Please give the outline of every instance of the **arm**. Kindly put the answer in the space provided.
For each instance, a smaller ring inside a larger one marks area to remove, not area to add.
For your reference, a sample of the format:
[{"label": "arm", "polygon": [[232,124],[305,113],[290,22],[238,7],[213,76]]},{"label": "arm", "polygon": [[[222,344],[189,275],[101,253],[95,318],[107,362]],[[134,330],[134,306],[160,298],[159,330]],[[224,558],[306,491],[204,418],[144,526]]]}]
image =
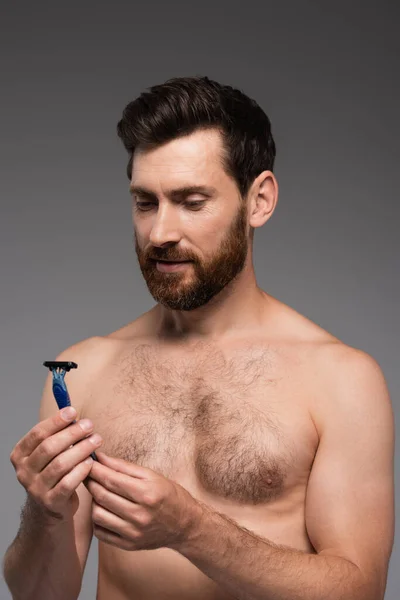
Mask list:
[{"label": "arm", "polygon": [[272,543],[239,526],[232,520],[203,505],[197,507],[198,515],[191,535],[174,548],[225,589],[241,600],[383,600],[388,567],[394,536],[394,484],[393,480],[394,440],[393,416],[387,388],[380,369],[373,359],[365,354],[354,350],[343,359],[332,362],[332,375],[325,382],[325,388],[330,397],[319,411],[316,423],[320,433],[320,442],[310,477],[307,491],[305,517],[308,534],[317,554],[308,554]]},{"label": "arm", "polygon": [[[44,598],[53,600],[77,600],[80,591],[82,579],[82,561],[86,560],[83,551],[83,540],[81,540],[81,556],[78,555],[75,539],[74,523],[68,522],[61,522],[57,524],[46,516],[41,509],[28,498],[22,510],[21,517],[21,523],[17,536],[7,551],[4,560],[4,577],[14,600],[39,600]],[[81,504],[78,510],[82,515],[82,504]]]},{"label": "arm", "polygon": [[[26,502],[22,510],[20,528],[14,541],[7,551],[3,562],[4,576],[13,596],[14,600],[27,599],[31,600],[76,599],[80,591],[83,573],[92,537],[91,510],[91,496],[81,482],[76,489],[79,502],[79,507],[71,519],[61,520],[50,517],[28,494]],[[40,406],[40,422],[55,415],[59,412],[52,393],[52,377],[48,374]],[[59,356],[57,360],[71,360],[71,356],[78,359],[76,349],[70,348]],[[78,410],[76,390],[72,389],[73,403]]]}]

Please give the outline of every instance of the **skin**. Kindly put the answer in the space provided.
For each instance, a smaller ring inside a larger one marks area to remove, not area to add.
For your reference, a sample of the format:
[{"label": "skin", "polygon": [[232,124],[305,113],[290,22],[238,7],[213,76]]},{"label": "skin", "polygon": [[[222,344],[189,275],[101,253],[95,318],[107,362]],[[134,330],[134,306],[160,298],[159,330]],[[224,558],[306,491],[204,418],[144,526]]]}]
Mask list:
[{"label": "skin", "polygon": [[[193,321],[207,322],[218,305],[224,307],[223,312],[233,308],[227,301],[231,291],[246,291],[252,297],[257,286],[251,265],[251,246],[248,239],[251,228],[261,226],[272,214],[278,198],[278,187],[274,175],[268,170],[258,177],[249,193],[250,201],[242,201],[235,182],[223,170],[220,157],[222,151],[220,137],[216,131],[199,131],[195,135],[176,140],[152,152],[138,152],[133,164],[131,188],[133,199],[133,220],[135,235],[135,245],[141,270],[151,294],[166,310],[161,313],[161,328],[165,332],[172,318],[173,324],[170,332],[183,333],[186,329],[192,337],[197,333]],[[169,273],[167,277],[156,269],[151,258],[192,261],[189,268],[178,273]],[[182,187],[200,185],[208,187],[207,194],[195,193],[180,195],[170,193]],[[240,282],[233,281],[240,274]]]},{"label": "skin", "polygon": [[[77,361],[79,369],[68,374],[68,388],[79,415],[103,438],[98,462],[89,465],[90,475],[71,501],[78,556],[83,571],[92,535],[99,539],[98,600],[168,598],[201,600],[316,598],[377,600],[383,597],[394,531],[393,470],[394,434],[391,404],[382,372],[372,356],[350,347],[258,287],[252,262],[252,231],[268,222],[278,202],[278,185],[271,171],[260,173],[243,202],[234,181],[222,170],[220,134],[212,130],[199,132],[134,156],[131,186],[150,190],[152,197],[133,197],[133,221],[139,266],[157,305],[133,322],[107,336],[88,339],[64,351],[57,359]],[[202,199],[198,192],[178,201],[169,192],[186,185],[205,185],[216,190],[199,211],[193,211],[186,203]],[[191,265],[176,273],[161,273],[149,258],[191,259]],[[47,424],[56,414],[48,377],[42,401],[41,416]],[[221,266],[234,256],[236,267],[224,272]]]}]

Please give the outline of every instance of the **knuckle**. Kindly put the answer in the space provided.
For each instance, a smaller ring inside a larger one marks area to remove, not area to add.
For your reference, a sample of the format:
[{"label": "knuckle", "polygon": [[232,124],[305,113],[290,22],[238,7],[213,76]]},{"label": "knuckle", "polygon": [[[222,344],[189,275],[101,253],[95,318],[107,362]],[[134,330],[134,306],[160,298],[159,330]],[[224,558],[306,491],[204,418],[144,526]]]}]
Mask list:
[{"label": "knuckle", "polygon": [[135,529],[131,529],[129,532],[129,538],[131,538],[131,540],[135,542],[140,541],[143,536],[143,533],[139,530]]},{"label": "knuckle", "polygon": [[159,503],[160,497],[159,499],[159,494],[154,490],[149,490],[144,493],[143,500],[146,505],[150,507],[154,507]]},{"label": "knuckle", "polygon": [[10,461],[14,467],[16,467],[17,461],[17,452],[16,447],[14,447],[9,456]]},{"label": "knuckle", "polygon": [[113,489],[112,484],[112,482],[109,477],[104,477],[103,482],[103,486],[108,489]]},{"label": "knuckle", "polygon": [[44,506],[44,508],[51,512],[54,508],[54,500],[52,495],[50,494],[46,494],[41,497],[38,497],[38,501]]},{"label": "knuckle", "polygon": [[143,501],[146,506],[153,507],[154,505],[154,499],[153,495],[149,494],[145,494]]},{"label": "knuckle", "polygon": [[51,463],[51,467],[52,473],[56,474],[64,471],[66,467],[66,463],[65,459],[62,454],[59,454],[53,459]]},{"label": "knuckle", "polygon": [[143,512],[139,514],[136,516],[136,520],[140,525],[141,526],[145,527],[149,526],[152,520],[151,515],[149,515],[149,513],[143,511]]},{"label": "knuckle", "polygon": [[59,483],[57,487],[57,495],[63,498],[68,498],[72,491],[69,484],[67,479],[63,478]]},{"label": "knuckle", "polygon": [[37,445],[41,443],[44,439],[44,432],[43,432],[41,427],[39,426],[35,426],[30,432],[30,437],[32,442]]},{"label": "knuckle", "polygon": [[92,520],[97,523],[100,522],[101,518],[102,511],[100,506],[94,503],[93,502],[92,509]]},{"label": "knuckle", "polygon": [[53,452],[54,454],[55,446],[54,441],[51,437],[43,440],[40,445],[40,451],[42,455],[47,456],[52,455]]},{"label": "knuckle", "polygon": [[105,490],[96,490],[95,493],[95,498],[97,503],[101,504],[106,500],[107,494]]},{"label": "knuckle", "polygon": [[14,456],[10,457],[10,461],[12,465],[16,472],[20,467],[21,465],[21,459],[18,457]]},{"label": "knuckle", "polygon": [[24,469],[20,466],[19,465],[16,469],[16,476],[18,481],[25,487],[27,482],[27,477],[25,469]]}]

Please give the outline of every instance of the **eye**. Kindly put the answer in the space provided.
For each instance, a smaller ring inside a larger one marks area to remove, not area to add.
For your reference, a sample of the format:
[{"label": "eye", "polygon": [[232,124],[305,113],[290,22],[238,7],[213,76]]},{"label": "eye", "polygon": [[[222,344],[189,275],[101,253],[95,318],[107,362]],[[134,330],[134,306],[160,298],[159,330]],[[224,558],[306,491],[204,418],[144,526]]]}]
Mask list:
[{"label": "eye", "polygon": [[191,210],[199,210],[204,204],[204,200],[201,200],[197,201],[190,201],[186,202],[186,206]]},{"label": "eye", "polygon": [[[157,206],[157,203],[149,201],[135,201],[135,209],[139,211],[144,212],[151,210],[153,206]],[[205,202],[204,200],[199,200],[195,201],[184,201],[184,205],[190,210],[196,211],[201,209]]]},{"label": "eye", "polygon": [[147,211],[151,209],[151,207],[155,205],[155,203],[153,202],[136,202],[135,204],[135,208],[140,211]]}]

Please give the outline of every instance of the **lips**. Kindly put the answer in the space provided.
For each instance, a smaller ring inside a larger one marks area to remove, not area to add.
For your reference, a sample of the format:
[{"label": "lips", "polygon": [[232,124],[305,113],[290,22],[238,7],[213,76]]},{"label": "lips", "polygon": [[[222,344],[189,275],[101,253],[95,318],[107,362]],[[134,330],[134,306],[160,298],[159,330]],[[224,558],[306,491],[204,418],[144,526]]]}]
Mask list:
[{"label": "lips", "polygon": [[166,260],[154,258],[152,258],[150,259],[156,262],[165,263],[169,264],[170,263],[174,264],[179,263],[187,262],[191,262],[192,261],[184,260]]},{"label": "lips", "polygon": [[186,261],[172,262],[166,261],[164,262],[160,261],[156,261],[155,264],[156,268],[159,272],[166,273],[176,272],[185,270],[192,261]]}]

